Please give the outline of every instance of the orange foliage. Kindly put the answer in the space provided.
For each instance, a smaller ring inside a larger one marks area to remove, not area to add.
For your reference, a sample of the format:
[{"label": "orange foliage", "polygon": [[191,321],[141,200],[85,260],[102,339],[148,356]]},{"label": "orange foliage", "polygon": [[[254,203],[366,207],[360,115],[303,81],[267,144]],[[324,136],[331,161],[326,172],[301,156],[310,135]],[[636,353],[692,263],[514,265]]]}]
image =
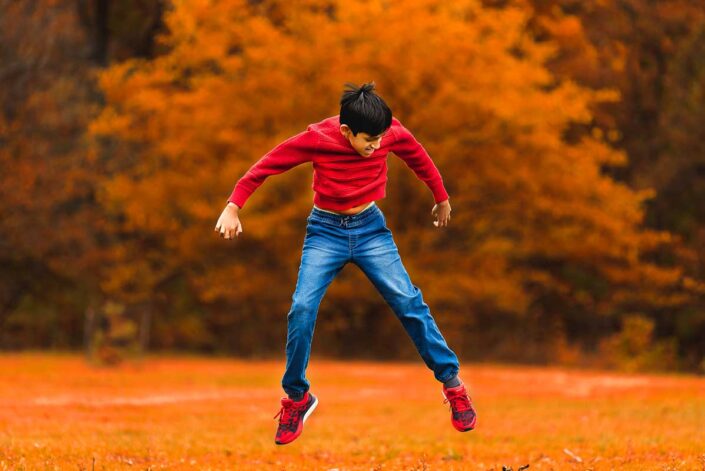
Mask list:
[{"label": "orange foliage", "polygon": [[[441,318],[460,325],[476,313],[524,314],[539,312],[560,318],[568,309],[586,315],[618,313],[624,309],[665,307],[682,301],[679,270],[659,267],[644,260],[644,254],[669,241],[667,235],[642,229],[642,205],[650,192],[637,192],[603,174],[604,167],[623,165],[627,159],[599,132],[571,133],[576,124],[590,129],[593,105],[618,99],[613,90],[589,90],[568,79],[557,79],[545,65],[558,49],[554,42],[535,42],[525,28],[531,13],[525,8],[489,9],[474,0],[447,2],[437,0],[341,2],[332,0],[303,2],[226,0],[182,0],[165,16],[169,34],[160,39],[169,52],[150,61],[133,60],[110,67],[99,78],[108,105],[91,127],[93,135],[111,138],[110,156],[118,170],[106,184],[101,200],[114,216],[124,219],[123,230],[140,236],[114,252],[115,263],[107,268],[103,288],[119,296],[130,281],[140,287],[134,299],[145,298],[174,276],[185,278],[196,300],[213,306],[232,305],[243,319],[281,319],[289,304],[307,213],[311,207],[310,168],[299,168],[273,179],[257,191],[243,216],[244,236],[233,246],[213,236],[212,227],[236,179],[267,150],[312,122],[337,112],[337,101],[343,82],[373,80],[394,111],[427,148],[444,177],[454,209],[452,225],[441,233],[430,224],[430,195],[397,159],[391,157],[388,199],[382,202],[410,271]],[[339,315],[350,313],[350,299],[370,313],[379,309],[379,299],[369,290],[359,291],[359,275],[344,274],[331,286],[325,306]],[[581,29],[573,21],[556,26],[555,35],[573,36]],[[458,341],[466,334],[461,329],[448,336]]]}]

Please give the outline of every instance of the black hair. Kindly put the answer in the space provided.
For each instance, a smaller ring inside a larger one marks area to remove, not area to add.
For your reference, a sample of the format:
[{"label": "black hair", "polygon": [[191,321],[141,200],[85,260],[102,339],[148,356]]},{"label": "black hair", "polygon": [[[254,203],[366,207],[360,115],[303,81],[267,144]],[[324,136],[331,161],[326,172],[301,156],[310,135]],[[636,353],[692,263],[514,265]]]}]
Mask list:
[{"label": "black hair", "polygon": [[346,124],[352,131],[355,136],[360,132],[364,132],[372,136],[376,136],[381,134],[391,126],[392,118],[392,114],[391,110],[382,98],[375,93],[375,81],[366,83],[359,87],[351,83],[346,83],[346,88],[341,97],[340,104],[340,124]]}]

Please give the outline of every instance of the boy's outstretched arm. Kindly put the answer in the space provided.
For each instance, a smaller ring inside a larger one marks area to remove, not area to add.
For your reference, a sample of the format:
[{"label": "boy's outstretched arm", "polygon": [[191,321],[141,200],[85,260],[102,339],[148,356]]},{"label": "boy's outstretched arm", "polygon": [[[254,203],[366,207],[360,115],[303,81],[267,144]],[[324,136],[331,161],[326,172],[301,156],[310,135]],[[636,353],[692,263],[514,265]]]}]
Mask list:
[{"label": "boy's outstretched arm", "polygon": [[433,223],[436,227],[446,227],[450,220],[450,216],[451,208],[447,191],[445,189],[442,178],[438,169],[427,152],[423,147],[415,138],[411,132],[398,122],[398,126],[393,126],[393,130],[395,139],[391,150],[398,156],[415,172],[416,176],[426,184],[433,194],[436,203],[432,209],[431,213],[435,220]]},{"label": "boy's outstretched arm", "polygon": [[264,181],[267,177],[282,173],[298,165],[311,160],[317,148],[320,135],[309,128],[277,145],[254,164],[250,168],[238,181],[228,199],[228,203],[221,213],[214,230],[226,239],[233,239],[239,236],[243,230],[239,215],[240,210],[251,195]]}]

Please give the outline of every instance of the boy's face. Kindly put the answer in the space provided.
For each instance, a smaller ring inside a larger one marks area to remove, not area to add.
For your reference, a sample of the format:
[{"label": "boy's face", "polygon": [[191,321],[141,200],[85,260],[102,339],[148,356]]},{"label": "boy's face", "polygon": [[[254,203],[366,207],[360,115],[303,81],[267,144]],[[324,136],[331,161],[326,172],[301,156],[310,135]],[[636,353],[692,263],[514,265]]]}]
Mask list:
[{"label": "boy's face", "polygon": [[340,126],[341,134],[346,137],[354,149],[363,157],[368,157],[372,155],[372,153],[380,147],[382,138],[383,138],[387,131],[375,136],[371,136],[365,132],[360,132],[356,135],[354,135],[351,129],[345,124]]}]

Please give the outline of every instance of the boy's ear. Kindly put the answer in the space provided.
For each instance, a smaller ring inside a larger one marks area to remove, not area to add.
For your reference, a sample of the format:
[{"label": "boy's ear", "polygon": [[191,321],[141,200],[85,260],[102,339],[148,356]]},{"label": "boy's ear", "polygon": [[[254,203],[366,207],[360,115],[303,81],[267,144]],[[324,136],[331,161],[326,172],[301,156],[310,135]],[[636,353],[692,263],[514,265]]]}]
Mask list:
[{"label": "boy's ear", "polygon": [[346,124],[342,124],[340,127],[340,131],[343,136],[347,137],[348,135],[351,131],[350,127]]}]

